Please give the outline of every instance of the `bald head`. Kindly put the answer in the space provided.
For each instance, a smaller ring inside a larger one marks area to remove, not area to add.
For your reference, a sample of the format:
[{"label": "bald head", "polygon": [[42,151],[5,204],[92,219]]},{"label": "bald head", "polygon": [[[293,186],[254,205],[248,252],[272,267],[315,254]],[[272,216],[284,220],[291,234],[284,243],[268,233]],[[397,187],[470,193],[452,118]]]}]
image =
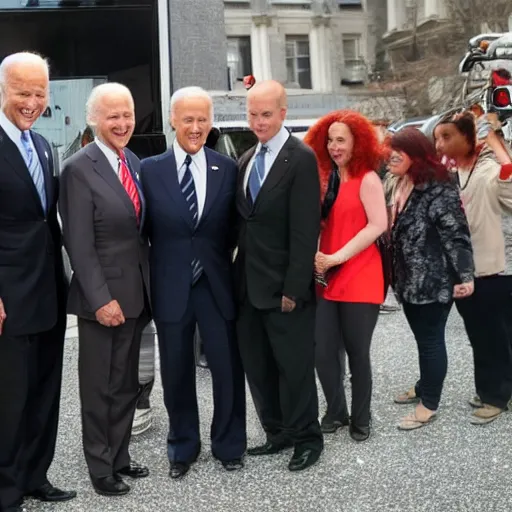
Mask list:
[{"label": "bald head", "polygon": [[126,147],[133,133],[135,125],[135,115],[133,98],[129,89],[124,85],[117,83],[106,83],[98,86],[93,89],[86,104],[87,116],[87,123],[94,128],[97,137],[106,145],[115,152],[118,153]]},{"label": "bald head", "polygon": [[1,108],[6,116],[19,130],[24,131],[30,129],[47,107],[49,88],[49,72],[47,63],[41,56],[31,53],[23,52],[10,55],[4,59],[0,65],[0,82]]},{"label": "bald head", "polygon": [[277,81],[270,80],[257,83],[254,87],[249,90],[247,97],[247,109],[248,121],[251,129],[262,144],[266,144],[270,140],[275,137],[282,127],[286,116],[287,108],[287,101],[286,92],[283,86]]},{"label": "bald head", "polygon": [[284,87],[280,82],[273,80],[266,80],[268,81],[257,82],[248,92],[248,100],[251,98],[259,98],[263,97],[272,98],[277,103],[280,108],[287,108],[287,98],[286,91]]}]

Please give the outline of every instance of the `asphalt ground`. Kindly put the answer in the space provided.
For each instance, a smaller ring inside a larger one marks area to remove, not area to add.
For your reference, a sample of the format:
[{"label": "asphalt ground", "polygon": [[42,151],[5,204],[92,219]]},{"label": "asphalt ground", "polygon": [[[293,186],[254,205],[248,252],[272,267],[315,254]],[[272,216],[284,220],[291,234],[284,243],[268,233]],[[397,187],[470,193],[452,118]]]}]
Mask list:
[{"label": "asphalt ground", "polygon": [[[132,482],[132,493],[120,498],[99,497],[91,488],[82,451],[77,374],[77,338],[71,317],[65,354],[60,426],[55,459],[49,474],[51,482],[63,488],[77,490],[79,496],[71,502],[54,505],[26,500],[26,511],[121,512],[152,511],[225,512],[340,512],[390,511],[405,512],[447,512],[456,511],[503,512],[512,510],[512,413],[506,413],[488,426],[469,425],[470,407],[466,401],[473,395],[472,353],[460,319],[454,308],[447,327],[449,367],[438,417],[434,423],[416,431],[402,432],[397,429],[398,421],[413,407],[395,405],[392,398],[412,385],[419,374],[416,346],[402,312],[380,316],[373,342],[372,353],[374,379],[372,436],[367,442],[358,444],[351,440],[346,428],[326,437],[325,450],[318,464],[302,473],[291,473],[286,467],[292,451],[269,457],[257,458],[247,457],[243,471],[228,473],[213,459],[209,449],[209,426],[212,415],[211,379],[208,370],[198,369],[197,380],[203,447],[199,460],[181,482],[169,479],[166,451],[167,420],[159,378],[152,395],[154,427],[131,441],[131,452],[134,459],[149,466],[151,473],[148,478]],[[253,446],[265,440],[248,393],[248,445]],[[512,221],[506,225],[509,245],[508,252],[512,257]],[[320,390],[321,412],[325,408]]]}]

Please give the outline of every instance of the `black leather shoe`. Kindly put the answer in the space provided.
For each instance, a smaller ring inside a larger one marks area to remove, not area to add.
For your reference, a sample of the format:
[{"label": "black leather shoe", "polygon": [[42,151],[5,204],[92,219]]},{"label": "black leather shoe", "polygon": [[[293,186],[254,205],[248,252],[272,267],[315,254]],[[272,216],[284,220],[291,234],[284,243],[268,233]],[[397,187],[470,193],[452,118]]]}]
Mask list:
[{"label": "black leather shoe", "polygon": [[320,426],[322,433],[335,433],[339,428],[350,425],[349,417],[347,416],[340,420],[333,419],[325,415],[322,419]]},{"label": "black leather shoe", "polygon": [[300,452],[296,450],[292,458],[289,463],[288,467],[290,471],[299,471],[304,470],[311,466],[317,462],[320,456],[321,452],[308,449]]},{"label": "black leather shoe", "polygon": [[276,454],[288,448],[292,447],[292,443],[276,443],[268,441],[263,445],[248,449],[247,453],[251,456],[256,456],[269,455]]},{"label": "black leather shoe", "polygon": [[244,468],[244,463],[243,461],[240,457],[239,459],[235,459],[227,461],[221,461],[222,464],[224,468],[228,471],[233,471],[240,470]]},{"label": "black leather shoe", "polygon": [[107,477],[99,478],[95,478],[91,477],[91,481],[94,488],[97,493],[104,496],[121,496],[126,494],[130,491],[130,487],[119,477],[109,476]]},{"label": "black leather shoe", "polygon": [[46,483],[37,489],[31,492],[26,495],[44,502],[61,502],[68,501],[75,498],[78,494],[74,491],[64,491],[59,489],[55,487],[49,483]]},{"label": "black leather shoe", "polygon": [[149,474],[149,469],[145,466],[139,464],[133,461],[127,466],[117,471],[118,475],[124,476],[132,478],[146,478]]},{"label": "black leather shoe", "polygon": [[190,468],[191,464],[186,462],[172,462],[171,465],[170,469],[169,476],[174,479],[179,479],[184,477],[188,472]]},{"label": "black leather shoe", "polygon": [[351,424],[349,433],[353,440],[360,442],[364,441],[368,439],[370,435],[370,426],[357,426],[353,424]]}]

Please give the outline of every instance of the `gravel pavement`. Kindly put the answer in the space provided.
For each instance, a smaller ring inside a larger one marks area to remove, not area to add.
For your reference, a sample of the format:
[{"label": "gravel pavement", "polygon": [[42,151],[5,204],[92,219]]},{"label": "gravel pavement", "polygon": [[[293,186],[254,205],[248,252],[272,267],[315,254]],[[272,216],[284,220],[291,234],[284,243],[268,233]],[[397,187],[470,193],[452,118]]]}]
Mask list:
[{"label": "gravel pavement", "polygon": [[[56,455],[49,477],[55,485],[78,490],[78,498],[65,504],[45,505],[27,499],[26,511],[134,512],[138,511],[237,512],[362,512],[366,511],[429,512],[473,511],[494,512],[512,510],[512,444],[511,439],[512,413],[507,413],[489,426],[469,425],[470,408],[466,401],[473,395],[471,350],[459,317],[453,309],[447,329],[449,368],[438,418],[433,424],[413,432],[398,432],[397,423],[412,407],[395,405],[391,398],[412,384],[418,374],[416,347],[402,312],[381,316],[375,333],[372,353],[374,374],[373,413],[373,431],[370,440],[360,445],[352,441],[346,429],[326,437],[325,451],[318,465],[302,473],[290,473],[286,467],[292,452],[261,458],[247,458],[244,471],[228,473],[213,459],[209,450],[208,432],[212,414],[211,384],[209,371],[198,369],[197,379],[202,426],[203,448],[200,458],[184,480],[176,482],[169,478],[165,444],[167,423],[159,380],[152,396],[155,418],[154,428],[132,440],[131,452],[134,459],[149,466],[151,473],[147,479],[133,482],[131,494],[121,498],[101,498],[92,490],[82,452],[77,383],[77,346],[76,331],[71,320],[65,358],[60,430]],[[250,447],[265,440],[248,394],[248,441]],[[512,254],[512,221],[506,224],[510,254]]]}]

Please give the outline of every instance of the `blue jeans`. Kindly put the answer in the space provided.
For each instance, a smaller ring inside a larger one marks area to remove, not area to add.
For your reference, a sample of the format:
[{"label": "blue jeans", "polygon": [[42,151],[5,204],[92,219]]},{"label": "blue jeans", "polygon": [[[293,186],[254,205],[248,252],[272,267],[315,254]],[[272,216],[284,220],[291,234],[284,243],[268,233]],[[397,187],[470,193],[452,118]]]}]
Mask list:
[{"label": "blue jeans", "polygon": [[443,384],[447,371],[447,354],[445,340],[445,329],[448,317],[453,303],[443,304],[438,302],[418,305],[404,302],[403,307],[405,315],[417,342],[419,356],[420,378],[416,386],[416,395],[420,398],[423,405],[432,411],[436,411],[439,405]]}]

